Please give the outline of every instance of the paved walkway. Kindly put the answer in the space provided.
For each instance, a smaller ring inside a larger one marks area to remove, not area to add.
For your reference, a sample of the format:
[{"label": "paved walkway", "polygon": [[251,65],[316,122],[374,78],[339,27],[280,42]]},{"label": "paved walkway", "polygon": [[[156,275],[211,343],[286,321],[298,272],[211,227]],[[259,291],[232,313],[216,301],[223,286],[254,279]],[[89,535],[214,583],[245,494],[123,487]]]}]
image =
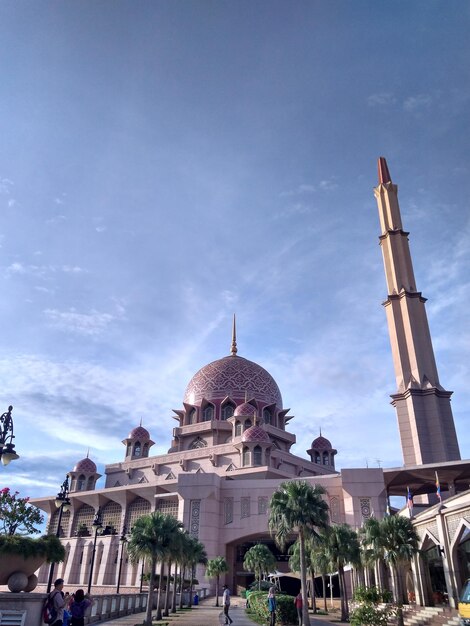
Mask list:
[{"label": "paved walkway", "polygon": [[[214,597],[203,601],[197,606],[190,610],[171,615],[163,620],[169,622],[170,626],[220,626],[224,624],[224,616],[221,607],[214,607]],[[256,624],[245,615],[245,601],[239,597],[232,598],[232,602],[230,610],[230,615],[233,621],[233,626],[253,626]],[[109,626],[133,626],[143,623],[144,613],[137,613],[129,616],[111,620],[106,622],[99,622]],[[310,617],[311,626],[328,626],[332,624],[338,625],[337,621],[333,622],[328,621],[327,616],[315,618]]]}]

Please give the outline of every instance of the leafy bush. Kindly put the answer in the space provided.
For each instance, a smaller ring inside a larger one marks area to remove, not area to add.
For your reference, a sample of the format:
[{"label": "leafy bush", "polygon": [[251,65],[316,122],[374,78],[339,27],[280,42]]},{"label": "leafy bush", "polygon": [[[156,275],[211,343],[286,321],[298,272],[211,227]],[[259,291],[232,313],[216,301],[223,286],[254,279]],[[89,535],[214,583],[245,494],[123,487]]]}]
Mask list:
[{"label": "leafy bush", "polygon": [[65,550],[60,541],[55,535],[46,535],[36,539],[28,537],[24,537],[17,535],[0,535],[0,555],[19,555],[25,558],[40,557],[46,557],[46,561],[55,563],[63,561],[65,557]]},{"label": "leafy bush", "polygon": [[250,585],[249,590],[254,591],[269,591],[269,590],[273,585],[273,583],[268,581],[261,581],[260,586],[262,588],[258,589],[259,585],[258,581],[255,581]]},{"label": "leafy bush", "polygon": [[365,602],[352,610],[350,614],[350,622],[352,626],[387,626],[390,620],[396,613],[396,608],[390,606],[380,607],[370,602]]},{"label": "leafy bush", "polygon": [[387,590],[372,586],[367,588],[365,587],[357,587],[354,592],[353,599],[357,602],[362,602],[376,604],[383,603],[387,603],[391,602],[393,596],[391,592]]},{"label": "leafy bush", "polygon": [[[293,596],[280,594],[276,596],[276,615],[278,623],[287,624],[298,624],[297,612],[294,604],[294,600]],[[255,614],[260,620],[264,620],[266,623],[269,619],[268,602],[268,594],[264,592],[255,591],[250,593],[249,598],[249,610]]]}]

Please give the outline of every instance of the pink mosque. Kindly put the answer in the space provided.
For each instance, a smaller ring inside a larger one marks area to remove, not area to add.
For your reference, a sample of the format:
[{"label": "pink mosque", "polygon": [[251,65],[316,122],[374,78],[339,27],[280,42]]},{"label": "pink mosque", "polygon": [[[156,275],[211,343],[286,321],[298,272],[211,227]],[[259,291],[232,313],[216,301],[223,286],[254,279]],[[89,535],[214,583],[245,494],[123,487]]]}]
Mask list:
[{"label": "pink mosque", "polygon": [[[324,436],[314,438],[305,458],[290,451],[297,438],[289,429],[290,409],[284,407],[281,392],[274,378],[262,366],[239,355],[234,318],[230,354],[203,366],[187,384],[181,408],[174,410],[175,426],[167,454],[153,456],[151,434],[141,425],[134,427],[123,440],[123,458],[105,467],[105,487],[95,488],[100,474],[91,458],[81,459],[69,473],[71,510],[63,513],[60,530],[53,496],[35,499],[35,504],[49,515],[48,532],[58,532],[66,548],[66,560],[56,567],[56,573],[71,586],[87,585],[94,541],[92,523],[99,507],[105,532],[98,537],[93,583],[94,591],[111,592],[116,588],[121,533],[129,531],[138,517],[155,510],[176,516],[204,545],[209,558],[224,555],[230,568],[225,580],[236,593],[253,581],[253,573],[244,571],[243,558],[247,549],[259,541],[267,544],[278,558],[278,572],[288,572],[287,557],[275,547],[267,527],[269,499],[282,480],[301,479],[325,487],[331,524],[345,522],[358,529],[369,516],[381,517],[387,514],[390,495],[404,495],[408,486],[417,497],[414,522],[422,539],[423,554],[413,564],[406,584],[421,604],[429,603],[436,586],[444,587],[452,603],[469,570],[470,532],[469,461],[461,461],[450,403],[451,393],[440,386],[425,309],[425,299],[416,288],[407,234],[402,227],[396,184],[392,182],[385,158],[378,159],[379,181],[374,191],[378,205],[381,230],[380,239],[388,291],[385,306],[396,376],[396,389],[391,402],[396,409],[404,462],[400,468],[335,469],[336,450]],[[122,592],[139,589],[142,565],[124,561],[120,581]],[[445,500],[435,504],[435,473],[437,469]],[[213,582],[204,577],[204,567],[196,572],[202,590],[211,590]],[[45,565],[39,572],[39,585],[47,583],[48,569]]]}]

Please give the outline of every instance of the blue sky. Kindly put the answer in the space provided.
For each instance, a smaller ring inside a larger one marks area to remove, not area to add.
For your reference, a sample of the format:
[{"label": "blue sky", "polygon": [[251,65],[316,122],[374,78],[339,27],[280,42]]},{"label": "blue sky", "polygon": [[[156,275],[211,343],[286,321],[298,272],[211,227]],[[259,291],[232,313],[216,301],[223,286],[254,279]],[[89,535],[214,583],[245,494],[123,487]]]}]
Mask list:
[{"label": "blue sky", "polygon": [[338,467],[402,464],[394,409],[388,404],[395,383],[383,302],[386,296],[376,203],[371,189],[377,184],[376,159],[386,155],[393,180],[398,184],[405,229],[411,230],[410,241],[418,287],[429,300],[427,308],[442,385],[454,391],[453,410],[464,459],[470,454],[469,279],[470,235],[469,200],[470,8],[467,3],[346,1],[137,2],[117,0],[27,3],[6,0],[0,4],[0,291],[0,410],[13,403],[17,446],[21,459],[1,470],[0,482],[33,497],[56,492],[67,471],[89,451],[102,474],[105,464],[125,458],[121,440],[142,419],[156,443],[155,453],[167,451],[174,422],[171,409],[180,408],[186,383],[201,366],[229,353],[231,314],[237,312],[239,354],[259,363],[272,373],[295,419],[289,424],[298,437],[295,451],[303,455],[320,428],[338,450]]}]

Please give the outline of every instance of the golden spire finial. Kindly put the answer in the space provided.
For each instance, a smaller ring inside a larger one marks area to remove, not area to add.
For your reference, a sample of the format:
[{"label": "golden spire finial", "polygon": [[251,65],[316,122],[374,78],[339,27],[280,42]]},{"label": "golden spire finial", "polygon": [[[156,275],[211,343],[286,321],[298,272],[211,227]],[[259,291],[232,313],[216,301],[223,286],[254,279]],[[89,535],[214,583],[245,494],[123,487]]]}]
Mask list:
[{"label": "golden spire finial", "polygon": [[320,438],[322,436],[321,425],[320,427]]},{"label": "golden spire finial", "polygon": [[234,357],[237,353],[236,330],[236,317],[234,313],[233,318],[232,335],[231,354]]},{"label": "golden spire finial", "polygon": [[88,448],[86,456],[86,458],[89,458],[89,448]]},{"label": "golden spire finial", "polygon": [[140,427],[142,427],[142,416],[140,419]]}]

